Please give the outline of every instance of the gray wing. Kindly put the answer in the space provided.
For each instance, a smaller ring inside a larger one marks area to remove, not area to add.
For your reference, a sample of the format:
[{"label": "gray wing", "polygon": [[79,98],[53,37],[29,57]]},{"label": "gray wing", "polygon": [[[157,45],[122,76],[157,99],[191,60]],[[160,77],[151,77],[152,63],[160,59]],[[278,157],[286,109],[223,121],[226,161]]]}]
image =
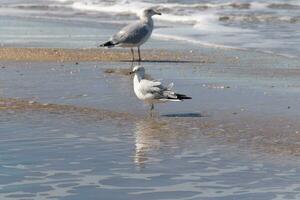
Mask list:
[{"label": "gray wing", "polygon": [[140,81],[140,91],[145,95],[149,93],[160,93],[164,88],[161,83],[161,82],[156,81],[152,81],[144,79]]},{"label": "gray wing", "polygon": [[126,26],[116,34],[112,37],[112,39],[113,43],[117,44],[122,43],[127,43],[134,44],[138,43],[146,37],[149,33],[151,31],[150,27],[146,24],[139,22],[135,22],[137,23],[130,24]]},{"label": "gray wing", "polygon": [[175,93],[170,89],[173,87],[173,83],[172,83],[166,87],[163,86],[161,82],[155,81],[151,81],[143,79],[143,80],[140,81],[140,91],[145,95],[149,94],[154,96],[155,99],[175,99],[177,98],[176,93]]}]

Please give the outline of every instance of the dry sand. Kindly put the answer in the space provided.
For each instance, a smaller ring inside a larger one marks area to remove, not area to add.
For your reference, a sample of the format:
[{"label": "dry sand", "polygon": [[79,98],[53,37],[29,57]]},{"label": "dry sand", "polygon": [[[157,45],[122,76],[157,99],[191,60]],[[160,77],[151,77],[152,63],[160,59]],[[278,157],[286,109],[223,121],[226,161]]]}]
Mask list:
[{"label": "dry sand", "polygon": [[[205,64],[216,64],[213,66],[209,66],[209,69],[204,69],[213,73],[230,73],[240,75],[247,75],[273,78],[276,77],[297,77],[300,73],[298,61],[297,59],[291,59],[280,56],[271,56],[267,54],[263,55],[262,53],[251,55],[246,52],[240,51],[234,52],[228,55],[224,55],[224,51],[202,52],[198,52],[194,50],[186,51],[175,51],[165,50],[150,49],[142,51],[143,62],[171,63],[194,64],[198,64],[202,67]],[[76,62],[96,61],[119,62],[131,62],[131,54],[129,50],[123,49],[71,49],[49,48],[15,48],[0,48],[0,61],[14,61],[29,62],[33,61],[46,62]],[[105,73],[114,73],[124,75],[128,75],[128,70],[110,68],[105,69]],[[264,65],[272,65],[272,62],[280,67],[269,68]],[[243,52],[242,54],[237,56],[234,54]],[[258,56],[253,61],[252,56]],[[253,63],[249,65],[249,61]],[[289,64],[290,61],[293,64]]]},{"label": "dry sand", "polygon": [[[111,50],[111,49],[64,49],[38,48],[0,48],[0,60],[5,61],[48,61],[67,62],[71,61],[75,62],[84,61],[131,61],[131,55],[130,51],[115,49]],[[174,52],[162,50],[143,50],[142,55],[143,61],[150,62],[154,61],[159,62],[194,62],[203,63],[210,62],[207,57],[200,56],[191,52],[186,53],[182,52]]]}]

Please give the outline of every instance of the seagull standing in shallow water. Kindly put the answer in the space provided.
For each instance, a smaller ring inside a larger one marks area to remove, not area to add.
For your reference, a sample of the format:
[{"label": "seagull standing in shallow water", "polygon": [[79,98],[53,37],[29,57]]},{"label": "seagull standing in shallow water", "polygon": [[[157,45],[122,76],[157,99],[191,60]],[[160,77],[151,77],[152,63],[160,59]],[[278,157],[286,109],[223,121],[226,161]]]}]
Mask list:
[{"label": "seagull standing in shallow water", "polygon": [[148,8],[143,11],[139,21],[128,25],[123,28],[119,32],[112,36],[110,40],[100,45],[100,47],[106,47],[110,48],[116,46],[128,48],[131,48],[132,57],[132,61],[134,61],[134,52],[133,48],[137,46],[138,50],[139,61],[141,61],[140,48],[140,46],[148,40],[151,35],[152,31],[154,27],[152,16],[155,15],[161,15],[161,13],[152,8]]},{"label": "seagull standing in shallow water", "polygon": [[175,93],[175,92],[171,90],[173,86],[173,83],[169,84],[167,87],[163,86],[161,82],[157,81],[153,81],[145,79],[145,68],[141,66],[135,66],[131,72],[131,74],[135,73],[133,80],[134,91],[136,95],[138,98],[146,103],[150,104],[150,109],[151,115],[152,117],[152,112],[154,109],[154,104],[157,103],[162,103],[176,101],[182,101],[185,99],[192,99],[192,98],[182,94]]}]

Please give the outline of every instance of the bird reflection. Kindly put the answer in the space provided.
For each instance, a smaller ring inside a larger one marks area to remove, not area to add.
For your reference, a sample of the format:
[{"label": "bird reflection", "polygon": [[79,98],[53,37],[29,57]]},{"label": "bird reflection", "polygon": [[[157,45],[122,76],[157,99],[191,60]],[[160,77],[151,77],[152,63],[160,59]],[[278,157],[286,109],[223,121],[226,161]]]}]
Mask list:
[{"label": "bird reflection", "polygon": [[149,121],[145,119],[146,120],[141,120],[137,122],[136,121],[135,134],[135,150],[134,161],[137,166],[141,168],[144,168],[146,163],[154,160],[153,156],[149,156],[153,150],[158,150],[164,145],[165,137],[170,134],[168,133],[170,132],[168,124],[164,122],[160,122],[152,119],[149,119]]}]

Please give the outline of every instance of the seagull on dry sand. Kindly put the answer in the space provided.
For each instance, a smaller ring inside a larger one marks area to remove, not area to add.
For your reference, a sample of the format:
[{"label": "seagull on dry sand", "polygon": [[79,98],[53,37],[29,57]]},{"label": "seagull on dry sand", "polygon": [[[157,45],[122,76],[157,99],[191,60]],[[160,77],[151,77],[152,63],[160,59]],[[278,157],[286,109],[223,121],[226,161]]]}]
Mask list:
[{"label": "seagull on dry sand", "polygon": [[173,102],[182,101],[186,99],[193,99],[183,94],[181,94],[175,93],[172,89],[174,84],[172,83],[167,86],[168,87],[163,86],[161,82],[157,81],[154,81],[145,79],[145,68],[141,66],[135,66],[131,72],[129,73],[134,74],[135,74],[133,80],[134,91],[138,99],[139,99],[150,105],[150,113],[152,117],[152,112],[154,109],[154,104],[157,103]]},{"label": "seagull on dry sand", "polygon": [[126,26],[117,33],[110,38],[110,40],[100,45],[100,47],[107,47],[109,48],[117,46],[120,47],[131,48],[132,57],[132,61],[134,61],[134,52],[133,48],[137,46],[138,50],[139,61],[141,61],[140,48],[140,46],[146,42],[149,38],[151,35],[152,31],[154,27],[152,16],[155,15],[160,15],[162,14],[153,8],[146,8],[148,9],[144,9],[142,13],[138,22],[133,23]]}]

